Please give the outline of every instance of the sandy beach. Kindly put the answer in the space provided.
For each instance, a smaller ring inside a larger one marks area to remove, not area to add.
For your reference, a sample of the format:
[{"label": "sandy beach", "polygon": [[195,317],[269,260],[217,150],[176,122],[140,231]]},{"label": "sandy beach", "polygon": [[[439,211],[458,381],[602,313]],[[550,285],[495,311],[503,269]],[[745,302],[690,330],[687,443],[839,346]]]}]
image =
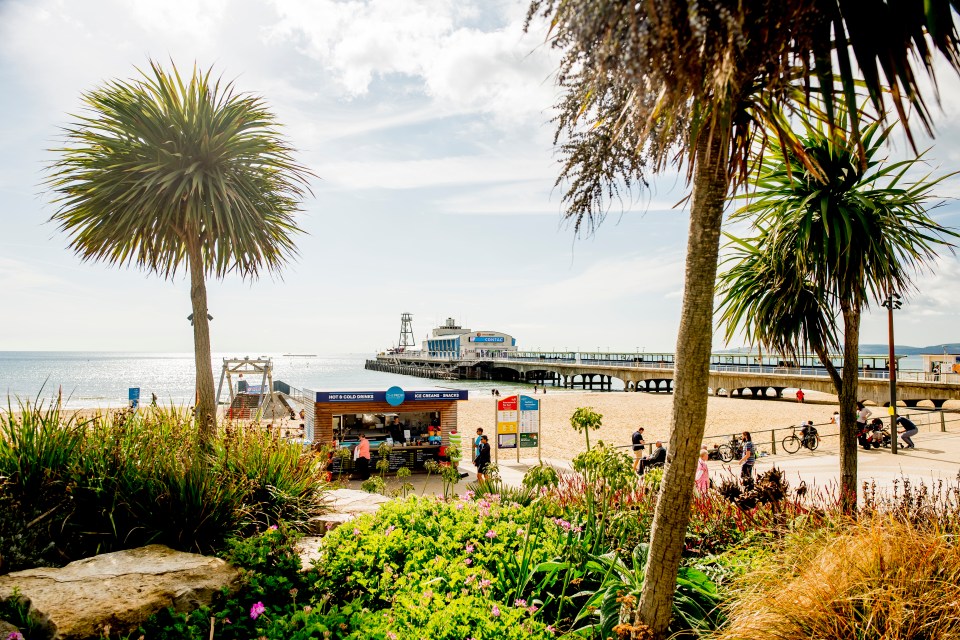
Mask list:
[{"label": "sandy beach", "polygon": [[[661,439],[667,444],[673,395],[644,393],[552,391],[535,396],[542,401],[542,458],[571,459],[585,448],[583,436],[575,432],[569,424],[569,417],[577,407],[590,406],[603,415],[602,427],[590,435],[591,443],[601,440],[614,445],[627,445],[636,426],[644,426],[646,443]],[[836,429],[827,424],[837,407],[835,396],[809,392],[803,405],[791,398],[759,400],[709,396],[705,441],[711,443],[719,441],[716,437],[744,431],[760,432],[772,429],[786,429],[776,435],[777,443],[789,434],[790,427],[812,419],[822,435],[836,434]],[[460,403],[458,409],[459,426],[463,433],[473,434],[479,426],[489,435],[495,432],[494,397],[475,396],[468,401]],[[769,445],[770,433],[754,438],[761,448]],[[923,415],[922,410],[917,420],[922,430],[928,420],[940,417]],[[520,458],[537,458],[536,449],[523,449]],[[871,407],[875,416],[882,417],[887,415],[885,407]],[[500,454],[515,460],[515,450],[501,450]],[[835,446],[836,439],[824,439],[824,447]],[[956,408],[959,403],[949,402],[946,408]],[[915,413],[901,407],[901,412]]]}]

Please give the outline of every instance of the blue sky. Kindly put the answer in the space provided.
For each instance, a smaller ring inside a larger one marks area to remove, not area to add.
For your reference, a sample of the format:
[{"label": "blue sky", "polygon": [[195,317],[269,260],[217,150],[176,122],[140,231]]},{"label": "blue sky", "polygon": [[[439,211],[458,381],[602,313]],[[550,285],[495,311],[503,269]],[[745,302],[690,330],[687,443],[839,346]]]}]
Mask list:
[{"label": "blue sky", "polygon": [[[283,272],[283,279],[243,282],[233,277],[209,284],[214,351],[370,352],[396,341],[401,311],[413,312],[417,339],[449,315],[476,329],[498,329],[514,334],[523,348],[643,350],[673,350],[679,313],[687,223],[686,211],[673,206],[686,192],[677,175],[664,176],[626,212],[614,211],[593,237],[577,239],[562,221],[550,124],[556,56],[543,46],[543,31],[523,34],[525,3],[505,0],[205,1],[8,1],[0,2],[0,276],[7,305],[0,317],[0,350],[104,350],[191,351],[189,287],[182,278],[172,282],[135,270],[81,263],[66,247],[66,237],[46,221],[53,211],[40,184],[59,130],[79,107],[79,95],[110,78],[131,78],[150,57],[184,66],[213,66],[240,89],[260,94],[272,105],[302,159],[318,176],[301,218],[300,258]],[[960,261],[948,254],[917,280],[920,288],[898,317],[897,342],[917,345],[960,340]],[[960,84],[951,78],[942,87],[946,109],[938,118],[938,139],[929,157],[945,172],[960,168],[959,130],[952,124],[960,96]],[[886,341],[885,317],[866,318],[863,342]],[[936,213],[944,223],[960,226],[957,203],[950,201]],[[954,178],[942,190],[949,197],[960,190]]]}]

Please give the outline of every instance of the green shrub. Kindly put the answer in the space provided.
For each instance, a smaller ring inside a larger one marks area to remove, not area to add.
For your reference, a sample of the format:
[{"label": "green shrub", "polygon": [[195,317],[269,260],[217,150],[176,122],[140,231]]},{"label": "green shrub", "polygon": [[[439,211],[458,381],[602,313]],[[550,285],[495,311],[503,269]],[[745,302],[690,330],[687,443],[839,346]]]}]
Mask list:
[{"label": "green shrub", "polygon": [[387,607],[397,592],[416,589],[425,584],[438,593],[454,593],[489,580],[490,597],[501,598],[513,593],[517,585],[506,581],[506,576],[499,568],[504,558],[533,553],[527,564],[545,561],[559,553],[563,539],[560,528],[551,521],[535,521],[543,527],[532,531],[533,543],[528,545],[528,525],[533,521],[535,510],[510,503],[501,502],[495,496],[489,499],[444,501],[432,497],[413,498],[385,503],[376,514],[362,517],[336,529],[327,535],[319,560],[315,563],[313,591],[329,594],[335,603],[356,599],[374,608]]},{"label": "green shrub", "polygon": [[207,449],[199,446],[194,418],[185,412],[152,408],[134,412],[127,410],[97,415],[87,421],[63,414],[57,406],[46,409],[22,403],[18,412],[9,410],[0,417],[0,572],[40,565],[58,565],[90,555],[158,542],[178,549],[207,552],[221,548],[229,535],[254,532],[281,521],[295,529],[306,530],[308,518],[321,512],[325,486],[323,469],[316,459],[299,448],[256,430],[224,429]]}]

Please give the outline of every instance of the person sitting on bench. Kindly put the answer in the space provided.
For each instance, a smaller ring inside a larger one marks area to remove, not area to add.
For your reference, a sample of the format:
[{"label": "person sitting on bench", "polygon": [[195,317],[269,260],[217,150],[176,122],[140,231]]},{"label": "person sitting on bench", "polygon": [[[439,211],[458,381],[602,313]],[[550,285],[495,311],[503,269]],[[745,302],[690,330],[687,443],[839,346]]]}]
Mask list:
[{"label": "person sitting on bench", "polygon": [[647,468],[662,466],[664,465],[666,458],[666,450],[663,446],[661,441],[657,440],[655,444],[655,448],[652,453],[648,456],[643,457],[640,461],[639,469],[638,471],[640,475],[644,474]]}]

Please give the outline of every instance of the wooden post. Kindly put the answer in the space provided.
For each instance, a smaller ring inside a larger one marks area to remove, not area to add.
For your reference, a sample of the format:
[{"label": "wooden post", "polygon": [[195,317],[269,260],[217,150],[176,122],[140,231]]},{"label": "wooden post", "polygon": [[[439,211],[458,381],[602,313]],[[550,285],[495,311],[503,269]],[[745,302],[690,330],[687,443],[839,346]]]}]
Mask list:
[{"label": "wooden post", "polygon": [[940,414],[941,432],[946,432],[945,417],[943,409],[941,407]]},{"label": "wooden post", "polygon": [[775,429],[771,429],[771,437],[772,455],[776,455],[777,453],[776,444]]}]

